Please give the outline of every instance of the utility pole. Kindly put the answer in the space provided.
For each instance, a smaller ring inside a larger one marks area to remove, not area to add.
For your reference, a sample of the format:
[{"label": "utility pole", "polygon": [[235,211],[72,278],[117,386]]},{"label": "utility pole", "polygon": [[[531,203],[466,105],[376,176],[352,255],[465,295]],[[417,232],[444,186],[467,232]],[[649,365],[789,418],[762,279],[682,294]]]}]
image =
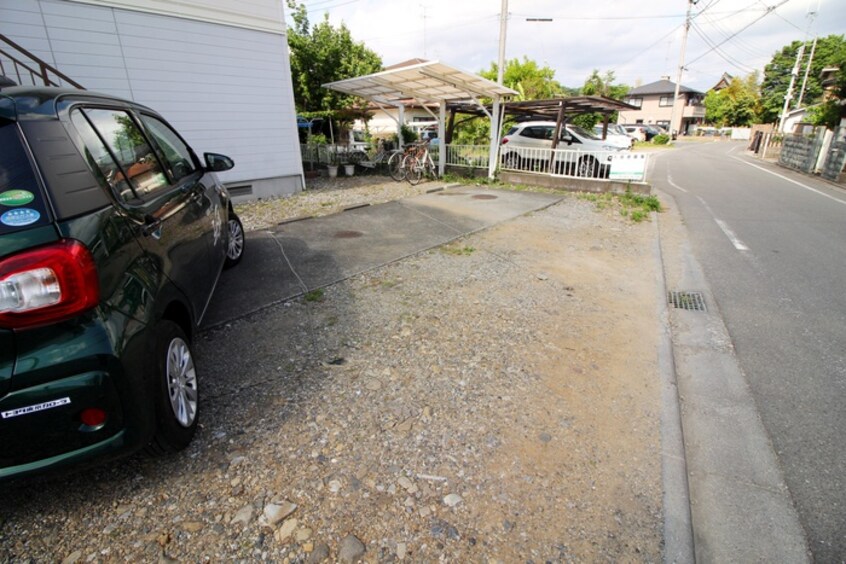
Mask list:
[{"label": "utility pole", "polygon": [[[670,124],[670,133],[672,134],[676,125],[678,100],[680,92],[680,87],[683,75],[686,46],[689,31],[691,23],[692,8],[699,0],[688,0],[688,6],[683,33],[677,77],[675,85]],[[682,106],[678,129],[674,131],[681,134],[681,125],[683,121],[683,106]]]},{"label": "utility pole", "polygon": [[498,63],[498,74],[497,83],[503,85],[505,58],[505,52],[506,36],[508,12],[508,0],[502,0],[501,6],[500,29]]},{"label": "utility pole", "polygon": [[[802,103],[809,75],[814,56],[818,38],[816,32],[813,42],[801,88],[797,103],[797,108],[802,106]],[[821,5],[821,0],[818,0],[817,8],[816,11],[809,11],[808,16],[809,19],[808,28],[809,33]],[[807,40],[807,32],[806,34],[806,42]]]},{"label": "utility pole", "polygon": [[426,5],[421,5],[423,13],[423,49],[424,59],[428,58],[427,57],[426,40]]},{"label": "utility pole", "polygon": [[[808,37],[810,32],[810,28],[816,14],[817,13],[809,9],[808,16],[809,20],[806,32],[805,40],[799,47],[795,63],[791,73],[791,80],[785,97],[785,101],[779,123],[778,131],[783,132],[784,125],[786,120],[794,90],[795,83],[798,78]],[[805,81],[803,81],[802,92],[799,104],[801,104],[801,97],[804,95]],[[808,69],[810,69],[810,60],[808,64]]]},{"label": "utility pole", "polygon": [[791,101],[796,80],[798,77],[802,60],[804,55],[805,44],[803,41],[798,50],[796,60],[791,73],[791,78],[788,89],[784,98],[785,100],[778,127],[778,132],[783,132],[784,125],[786,120],[789,109],[790,101]]}]

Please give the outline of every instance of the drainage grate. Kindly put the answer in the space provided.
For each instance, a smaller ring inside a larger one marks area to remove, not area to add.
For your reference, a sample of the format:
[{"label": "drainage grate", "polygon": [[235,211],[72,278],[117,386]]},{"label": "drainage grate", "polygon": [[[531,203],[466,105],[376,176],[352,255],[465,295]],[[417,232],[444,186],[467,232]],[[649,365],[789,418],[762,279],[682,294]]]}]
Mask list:
[{"label": "drainage grate", "polygon": [[693,311],[707,311],[703,294],[699,292],[670,291],[668,294],[668,303],[677,309],[681,309]]}]

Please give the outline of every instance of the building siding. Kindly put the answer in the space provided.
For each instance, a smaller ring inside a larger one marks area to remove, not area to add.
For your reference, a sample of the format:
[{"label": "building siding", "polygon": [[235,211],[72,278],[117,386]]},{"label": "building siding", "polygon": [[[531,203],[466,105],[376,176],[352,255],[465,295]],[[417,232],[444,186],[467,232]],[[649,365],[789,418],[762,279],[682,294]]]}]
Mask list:
[{"label": "building siding", "polygon": [[[231,156],[236,161],[236,168],[220,175],[224,182],[244,184],[256,179],[280,179],[282,193],[301,189],[301,163],[286,36],[283,32],[271,32],[66,0],[19,0],[0,4],[0,32],[52,65],[88,89],[127,98],[153,107],[177,128],[198,152],[219,152]],[[275,2],[258,2],[268,6]]]}]

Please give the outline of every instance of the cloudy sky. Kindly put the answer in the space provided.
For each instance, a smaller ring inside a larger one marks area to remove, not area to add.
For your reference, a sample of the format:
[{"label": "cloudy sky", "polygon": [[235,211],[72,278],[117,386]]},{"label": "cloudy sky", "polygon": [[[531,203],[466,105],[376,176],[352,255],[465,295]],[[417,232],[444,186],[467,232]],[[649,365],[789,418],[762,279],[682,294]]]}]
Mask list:
[{"label": "cloudy sky", "polygon": [[[579,87],[593,69],[615,71],[617,82],[633,86],[648,83],[667,75],[676,80],[687,0],[508,0],[506,58],[526,56],[555,70],[557,80],[566,86]],[[354,38],[380,54],[385,66],[415,57],[437,60],[476,73],[498,58],[501,0],[305,0],[312,24],[328,13],[332,24],[346,23]],[[816,12],[810,35],[846,34],[846,0],[698,0],[686,50],[686,68],[682,84],[705,91],[718,81],[723,72],[741,76],[762,69],[776,51],[793,40],[805,38],[809,25],[808,11]],[[529,21],[535,17],[553,21]]]}]

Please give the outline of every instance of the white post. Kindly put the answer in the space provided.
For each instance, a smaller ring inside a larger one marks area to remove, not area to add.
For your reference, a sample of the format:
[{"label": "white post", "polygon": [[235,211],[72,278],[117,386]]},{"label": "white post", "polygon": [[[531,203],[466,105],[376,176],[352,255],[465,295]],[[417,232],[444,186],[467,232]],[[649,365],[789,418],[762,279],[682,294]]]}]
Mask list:
[{"label": "white post", "polygon": [[499,123],[500,119],[500,96],[498,95],[493,98],[493,103],[491,115],[490,147],[489,156],[489,165],[488,178],[494,179],[496,170],[498,165],[499,141],[498,135],[500,127]]},{"label": "white post", "polygon": [[445,140],[446,100],[441,100],[439,109],[438,130],[438,144],[439,150],[438,155],[438,174],[440,178],[444,176],[447,157],[447,150],[448,150]]}]

